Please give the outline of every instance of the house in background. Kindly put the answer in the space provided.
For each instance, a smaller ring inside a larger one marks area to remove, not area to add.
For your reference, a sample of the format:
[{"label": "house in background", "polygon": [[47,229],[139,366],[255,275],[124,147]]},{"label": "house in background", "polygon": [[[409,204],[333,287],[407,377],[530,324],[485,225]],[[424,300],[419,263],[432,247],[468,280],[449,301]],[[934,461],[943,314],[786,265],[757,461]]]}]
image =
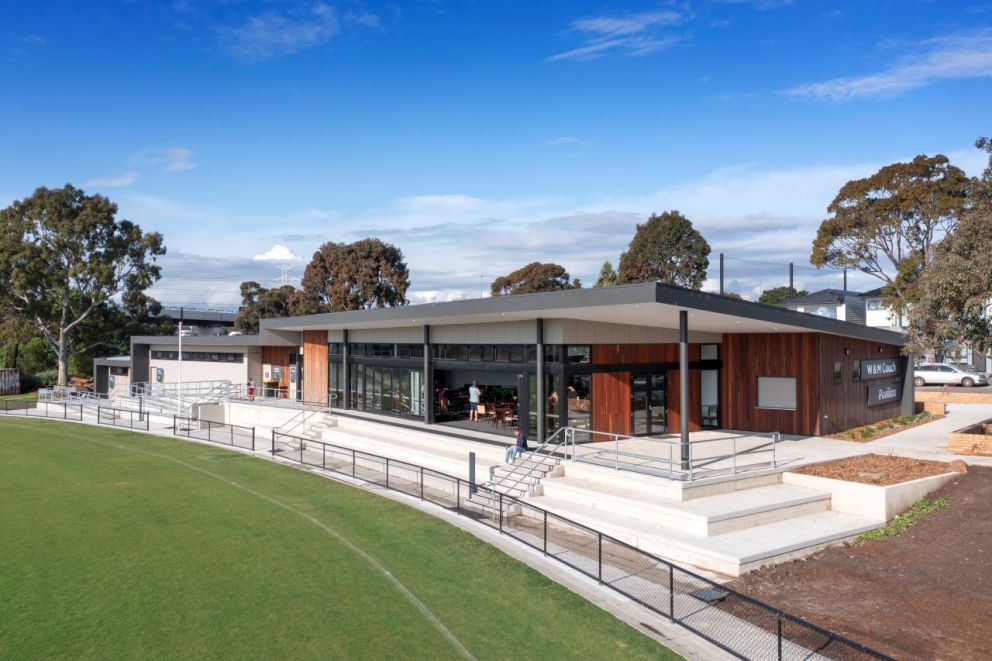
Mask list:
[{"label": "house in background", "polygon": [[861,325],[875,325],[866,323],[866,311],[865,300],[859,292],[834,289],[825,289],[803,296],[794,298],[787,302],[783,307],[800,312]]}]

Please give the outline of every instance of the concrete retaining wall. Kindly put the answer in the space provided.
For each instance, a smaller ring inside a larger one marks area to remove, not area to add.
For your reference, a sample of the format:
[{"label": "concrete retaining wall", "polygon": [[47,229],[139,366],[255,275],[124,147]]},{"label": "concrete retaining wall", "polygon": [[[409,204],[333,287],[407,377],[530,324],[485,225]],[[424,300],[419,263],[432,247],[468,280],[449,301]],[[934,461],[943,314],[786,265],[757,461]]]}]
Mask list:
[{"label": "concrete retaining wall", "polygon": [[888,486],[880,486],[790,472],[782,474],[783,483],[831,493],[831,509],[865,516],[882,522],[890,520],[908,508],[915,502],[940,488],[958,474],[952,472]]},{"label": "concrete retaining wall", "polygon": [[944,391],[922,391],[916,388],[915,395],[915,401],[926,403],[930,402],[944,404],[992,404],[992,392],[988,388],[980,390],[975,390],[970,388],[954,387]]}]

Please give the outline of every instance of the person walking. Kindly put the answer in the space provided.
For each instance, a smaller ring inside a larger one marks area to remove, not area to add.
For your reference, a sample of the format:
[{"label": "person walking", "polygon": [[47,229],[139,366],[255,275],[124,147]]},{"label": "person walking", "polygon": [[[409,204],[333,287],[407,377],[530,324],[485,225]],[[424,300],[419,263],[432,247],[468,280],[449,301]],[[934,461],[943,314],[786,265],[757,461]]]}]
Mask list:
[{"label": "person walking", "polygon": [[247,397],[249,401],[253,401],[255,393],[255,384],[253,380],[249,379],[246,389],[247,391]]},{"label": "person walking", "polygon": [[478,421],[478,410],[481,394],[477,381],[473,381],[469,389],[469,417],[470,421]]}]

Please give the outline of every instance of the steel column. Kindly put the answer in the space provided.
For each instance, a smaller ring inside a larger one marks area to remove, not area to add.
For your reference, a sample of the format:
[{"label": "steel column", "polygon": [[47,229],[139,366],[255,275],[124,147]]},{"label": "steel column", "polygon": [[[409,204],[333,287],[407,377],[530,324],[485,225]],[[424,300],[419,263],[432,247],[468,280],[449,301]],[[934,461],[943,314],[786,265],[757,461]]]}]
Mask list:
[{"label": "steel column", "polygon": [[349,332],[346,328],[343,332],[342,378],[343,378],[343,407],[346,411],[351,409],[351,355],[349,341]]},{"label": "steel column", "polygon": [[536,319],[536,388],[535,395],[537,420],[536,433],[537,444],[544,443],[546,434],[545,425],[545,410],[546,404],[544,358],[544,332],[543,319]]},{"label": "steel column", "polygon": [[689,451],[689,424],[688,415],[689,379],[688,312],[682,309],[679,313],[679,400],[681,455],[682,470],[688,470],[690,456]]}]

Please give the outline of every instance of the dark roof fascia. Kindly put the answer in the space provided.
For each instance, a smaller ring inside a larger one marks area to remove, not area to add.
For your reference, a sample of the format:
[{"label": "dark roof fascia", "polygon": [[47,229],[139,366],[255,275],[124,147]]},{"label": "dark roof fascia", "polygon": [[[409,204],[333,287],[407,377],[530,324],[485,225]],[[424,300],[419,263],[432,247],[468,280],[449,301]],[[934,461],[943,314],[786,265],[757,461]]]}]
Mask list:
[{"label": "dark roof fascia", "polygon": [[93,361],[94,366],[131,366],[131,356],[116,356],[114,357],[104,357],[94,358]]},{"label": "dark roof fascia", "polygon": [[412,321],[422,319],[442,319],[449,317],[505,313],[545,312],[550,313],[557,309],[594,306],[648,303],[656,302],[655,282],[604,288],[588,288],[531,294],[514,295],[403,306],[318,314],[261,320],[262,331],[277,330],[286,326],[313,325],[340,325]]},{"label": "dark roof fascia", "polygon": [[[184,344],[203,346],[257,346],[262,345],[260,335],[243,335],[241,336],[183,336]],[[165,336],[131,336],[131,344],[153,344],[178,345],[179,339],[178,335],[167,335]]]},{"label": "dark roof fascia", "polygon": [[902,346],[905,342],[905,337],[900,333],[884,330],[797,311],[782,307],[741,300],[715,294],[657,284],[658,292],[657,302],[662,303],[746,318],[777,324],[803,328],[813,331]]}]

